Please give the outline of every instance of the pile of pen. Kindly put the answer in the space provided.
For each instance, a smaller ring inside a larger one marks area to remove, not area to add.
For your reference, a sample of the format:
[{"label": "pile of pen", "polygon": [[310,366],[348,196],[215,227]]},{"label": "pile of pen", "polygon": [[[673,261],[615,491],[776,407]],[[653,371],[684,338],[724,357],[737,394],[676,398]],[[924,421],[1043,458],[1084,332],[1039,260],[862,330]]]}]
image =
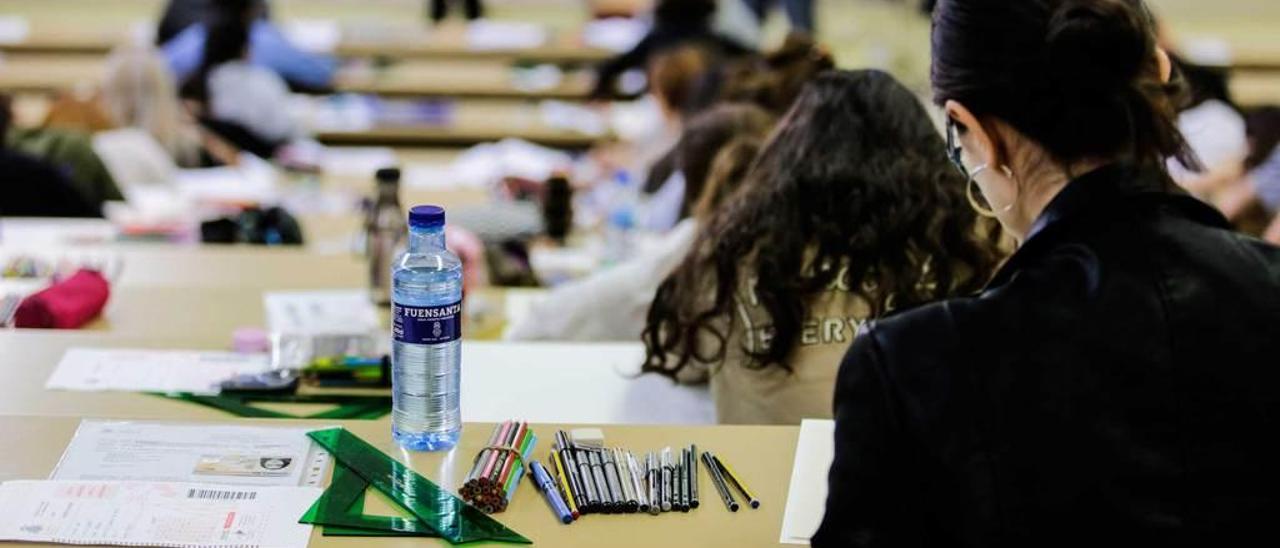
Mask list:
[{"label": "pile of pen", "polygon": [[538,438],[525,422],[507,421],[495,427],[486,447],[480,452],[459,493],[464,500],[486,513],[502,512],[506,509],[525,471],[525,463],[529,461]]}]

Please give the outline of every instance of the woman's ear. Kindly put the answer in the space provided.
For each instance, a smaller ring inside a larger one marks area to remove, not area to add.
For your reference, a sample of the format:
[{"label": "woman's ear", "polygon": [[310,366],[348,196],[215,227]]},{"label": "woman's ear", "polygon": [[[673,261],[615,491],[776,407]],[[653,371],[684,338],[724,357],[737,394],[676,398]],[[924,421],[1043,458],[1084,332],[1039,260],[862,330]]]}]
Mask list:
[{"label": "woman's ear", "polygon": [[1157,47],[1155,51],[1159,76],[1162,83],[1168,84],[1172,77],[1172,72],[1173,68],[1171,59],[1167,51],[1161,47]]},{"label": "woman's ear", "polygon": [[984,164],[992,167],[1001,165],[1000,147],[996,140],[997,136],[981,123],[973,113],[962,104],[949,99],[944,106],[946,113],[961,129],[959,137],[964,149],[969,155],[974,165]]}]

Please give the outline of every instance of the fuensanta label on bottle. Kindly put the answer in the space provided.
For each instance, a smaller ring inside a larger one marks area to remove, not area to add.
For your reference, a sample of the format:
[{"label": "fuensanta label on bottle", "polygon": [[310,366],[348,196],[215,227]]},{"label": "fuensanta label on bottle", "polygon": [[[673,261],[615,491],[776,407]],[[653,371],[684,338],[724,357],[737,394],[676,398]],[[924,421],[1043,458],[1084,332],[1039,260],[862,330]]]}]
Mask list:
[{"label": "fuensanta label on bottle", "polygon": [[461,336],[461,302],[446,305],[422,307],[393,303],[393,337],[396,342],[415,344],[441,344],[458,340]]}]

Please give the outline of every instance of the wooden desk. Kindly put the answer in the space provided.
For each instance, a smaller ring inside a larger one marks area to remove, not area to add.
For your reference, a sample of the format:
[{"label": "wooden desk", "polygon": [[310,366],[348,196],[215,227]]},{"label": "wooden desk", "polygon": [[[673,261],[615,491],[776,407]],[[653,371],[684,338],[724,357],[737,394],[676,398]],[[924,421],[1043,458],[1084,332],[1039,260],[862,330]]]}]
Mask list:
[{"label": "wooden desk", "polygon": [[[551,33],[543,45],[531,48],[476,49],[468,45],[461,26],[434,31],[411,25],[386,25],[369,28],[354,28],[345,33],[332,55],[345,58],[394,58],[435,60],[448,59],[481,60],[508,63],[547,63],[563,65],[581,65],[598,63],[612,56],[613,52],[583,45],[577,33]],[[0,52],[15,54],[53,54],[106,55],[113,48],[132,39],[134,34],[128,29],[84,26],[62,27],[42,22],[33,22],[28,36],[21,42],[0,42]]]},{"label": "wooden desk", "polygon": [[[494,517],[540,546],[599,546],[603,543],[613,547],[692,546],[777,546],[798,434],[798,427],[678,427],[610,426],[603,429],[609,445],[644,451],[696,443],[700,449],[712,450],[727,459],[763,501],[759,509],[729,513],[718,499],[713,484],[704,472],[699,477],[700,508],[687,513],[671,513],[655,516],[632,514],[586,516],[568,527],[558,522],[529,480],[521,483],[508,510]],[[466,423],[458,448],[442,453],[408,453],[395,447],[386,422],[334,421],[245,421],[241,423],[312,425],[321,428],[338,424],[446,488],[454,491],[469,470],[471,460],[486,443],[492,424]],[[43,479],[49,477],[79,424],[78,417],[0,417],[0,439],[19,440],[0,461],[0,481],[20,479]],[[438,540],[415,538],[366,538],[355,541],[348,537],[323,537],[318,527],[309,545],[317,548],[350,546],[355,543],[382,548],[444,545]],[[534,452],[543,459],[553,430],[569,426],[536,424],[532,428],[543,438]],[[519,416],[519,406],[512,406],[512,416]],[[369,512],[381,511],[377,506],[369,506]],[[128,417],[118,413],[107,416]]]},{"label": "wooden desk", "polygon": [[370,128],[348,129],[318,129],[314,135],[322,144],[335,145],[416,147],[465,146],[515,137],[551,147],[583,149],[610,139],[610,135],[590,135],[578,131],[550,126],[544,119],[538,103],[525,101],[478,99],[453,101],[446,124],[400,124],[384,123]]},{"label": "wooden desk", "polygon": [[1238,104],[1244,107],[1255,107],[1271,105],[1280,105],[1280,73],[1269,74],[1265,73],[1244,73],[1231,76],[1230,85],[1232,97]]},{"label": "wooden desk", "polygon": [[443,59],[430,61],[419,60],[399,62],[383,68],[361,67],[341,72],[335,86],[336,90],[342,92],[372,94],[388,97],[446,97],[586,100],[591,90],[594,76],[580,72],[570,72],[564,75],[559,84],[549,88],[521,89],[517,87],[515,70],[508,64],[487,60],[472,60]]},{"label": "wooden desk", "polygon": [[[395,63],[385,67],[358,66],[339,72],[334,88],[336,92],[370,94],[392,97],[410,97],[585,100],[591,91],[593,76],[580,72],[568,72],[558,85],[549,88],[521,89],[517,87],[515,68],[499,60],[471,60],[443,59],[429,62],[415,61]],[[0,91],[11,93],[49,94],[63,91],[97,87],[104,72],[104,58],[100,55],[66,54],[9,54],[0,60]]]},{"label": "wooden desk", "polygon": [[[650,376],[631,378],[644,358],[641,344],[587,344],[497,343],[466,340],[463,346],[462,414],[467,420],[502,421],[517,413],[526,420],[548,422],[583,422],[609,424],[709,424],[714,422],[713,404],[705,387],[676,386],[667,379]],[[108,333],[22,330],[0,331],[0,415],[117,416],[163,419],[231,419],[231,415],[207,407],[140,393],[49,391],[43,388],[67,349],[77,347],[226,350],[230,345],[230,334],[174,329],[164,332]],[[175,309],[172,314],[194,316],[216,312],[199,309]],[[184,319],[154,318],[153,325]]]}]

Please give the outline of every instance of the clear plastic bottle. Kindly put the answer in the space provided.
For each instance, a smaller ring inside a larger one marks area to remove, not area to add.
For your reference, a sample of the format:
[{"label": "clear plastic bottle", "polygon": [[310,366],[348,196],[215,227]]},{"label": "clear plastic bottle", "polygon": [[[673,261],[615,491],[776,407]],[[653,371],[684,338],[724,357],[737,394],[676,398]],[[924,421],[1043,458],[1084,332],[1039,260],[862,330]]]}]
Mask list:
[{"label": "clear plastic bottle", "polygon": [[460,409],[461,309],[463,276],[461,260],[445,248],[445,212],[441,207],[425,205],[413,207],[409,214],[409,240],[406,252],[397,259],[392,273],[393,333],[392,349],[393,403],[392,422],[393,438],[402,447],[419,451],[446,450],[456,445],[462,428]]},{"label": "clear plastic bottle", "polygon": [[401,248],[406,233],[405,216],[399,201],[399,184],[401,174],[399,168],[383,168],[376,172],[377,196],[375,201],[368,211],[365,224],[366,252],[368,256],[370,272],[370,291],[373,302],[382,307],[391,303],[390,286],[392,266]]}]

